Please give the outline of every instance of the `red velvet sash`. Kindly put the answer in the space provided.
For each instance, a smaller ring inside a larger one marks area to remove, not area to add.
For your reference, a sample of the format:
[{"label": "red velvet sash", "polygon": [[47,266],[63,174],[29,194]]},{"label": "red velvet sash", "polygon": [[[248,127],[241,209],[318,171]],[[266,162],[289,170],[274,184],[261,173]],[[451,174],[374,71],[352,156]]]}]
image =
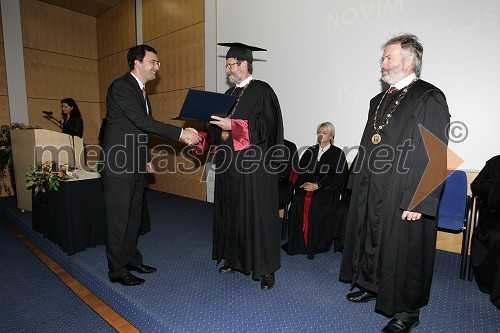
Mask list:
[{"label": "red velvet sash", "polygon": [[307,246],[308,242],[308,231],[309,211],[310,205],[314,191],[308,191],[306,194],[304,202],[303,222],[302,231],[303,232],[305,245]]}]

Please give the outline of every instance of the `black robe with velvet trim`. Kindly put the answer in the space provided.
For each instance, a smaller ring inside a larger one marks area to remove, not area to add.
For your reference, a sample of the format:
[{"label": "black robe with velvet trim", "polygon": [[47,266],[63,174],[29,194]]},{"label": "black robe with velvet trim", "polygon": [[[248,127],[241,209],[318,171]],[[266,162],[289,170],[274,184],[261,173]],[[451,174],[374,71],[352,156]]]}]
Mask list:
[{"label": "black robe with velvet trim", "polygon": [[[225,264],[257,279],[264,275],[273,273],[280,268],[280,232],[278,190],[278,172],[275,165],[269,162],[265,157],[270,148],[276,145],[283,145],[283,127],[281,111],[277,97],[271,87],[263,81],[253,80],[241,96],[232,119],[237,120],[247,120],[250,140],[250,146],[238,151],[234,151],[233,137],[231,131],[227,141],[221,141],[221,129],[215,126],[211,130],[212,143],[218,147],[214,159],[216,168],[215,175],[213,242],[212,258],[218,262],[224,260]],[[238,96],[243,88],[231,89],[226,92]]]},{"label": "black robe with velvet trim", "polygon": [[[329,251],[333,243],[336,220],[336,216],[341,190],[347,180],[347,164],[344,152],[339,148],[332,145],[323,154],[318,162],[319,145],[315,145],[304,152],[299,163],[300,170],[296,184],[296,190],[289,212],[289,227],[287,251],[288,255],[301,254],[307,254],[309,259],[313,259],[315,254]],[[313,191],[308,214],[308,241],[306,246],[303,231],[304,202],[307,192],[300,187],[307,182],[318,184],[318,190]]]},{"label": "black robe with velvet trim", "polygon": [[490,294],[490,298],[492,302],[500,300],[500,155],[489,159],[485,166],[471,184],[472,193],[479,198],[479,223],[473,234],[471,246],[471,261],[476,281],[481,291]]},{"label": "black robe with velvet trim", "polygon": [[[427,150],[426,146],[420,131],[420,124],[446,145],[447,141],[446,131],[450,116],[444,94],[434,86],[422,80],[418,80],[410,89],[386,125],[380,132],[382,140],[378,145],[372,143],[371,138],[374,133],[373,122],[376,109],[384,94],[380,93],[370,101],[370,109],[359,152],[351,171],[347,187],[352,189],[348,218],[344,251],[339,280],[349,282],[356,286],[377,293],[375,309],[389,315],[399,312],[418,309],[428,304],[434,264],[438,205],[442,186],[442,182],[426,195],[412,211],[423,213],[420,221],[404,221],[400,218],[404,210],[409,210],[411,201],[417,190],[429,160]],[[377,125],[384,123],[388,112],[402,91],[386,96],[387,103],[383,103],[379,112]],[[437,179],[446,178],[446,159],[442,158],[430,171]]]}]

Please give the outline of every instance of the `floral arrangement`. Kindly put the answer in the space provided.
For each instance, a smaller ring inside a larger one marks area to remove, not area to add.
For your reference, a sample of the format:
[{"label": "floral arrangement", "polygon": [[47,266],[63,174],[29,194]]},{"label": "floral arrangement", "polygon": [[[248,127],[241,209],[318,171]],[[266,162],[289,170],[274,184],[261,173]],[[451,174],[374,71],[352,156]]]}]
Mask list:
[{"label": "floral arrangement", "polygon": [[33,195],[37,196],[39,192],[45,193],[48,189],[50,191],[52,190],[59,191],[60,181],[63,181],[73,179],[78,179],[78,176],[73,172],[70,169],[67,165],[55,162],[37,162],[26,174],[26,188],[33,190]]},{"label": "floral arrangement", "polygon": [[15,183],[13,163],[11,141],[11,137],[10,132],[14,129],[28,129],[41,128],[37,126],[32,126],[20,123],[13,123],[10,125],[4,125],[0,126],[0,182],[1,190],[10,195],[10,186],[5,181],[7,170],[9,170],[10,174],[10,180],[12,187],[15,191]]}]

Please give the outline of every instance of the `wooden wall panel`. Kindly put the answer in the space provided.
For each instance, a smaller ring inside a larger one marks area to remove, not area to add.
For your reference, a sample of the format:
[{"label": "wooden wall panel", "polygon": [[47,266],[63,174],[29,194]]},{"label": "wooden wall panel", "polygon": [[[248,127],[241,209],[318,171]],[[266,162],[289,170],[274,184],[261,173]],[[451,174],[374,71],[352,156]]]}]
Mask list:
[{"label": "wooden wall panel", "polygon": [[97,18],[97,29],[98,33],[97,37],[98,53],[98,58],[100,59],[115,54],[120,51],[127,50],[136,44],[135,4],[135,0],[125,0],[120,3]]},{"label": "wooden wall panel", "polygon": [[3,25],[1,13],[1,7],[0,9],[0,43],[3,43],[4,42],[3,37]]},{"label": "wooden wall panel", "polygon": [[47,119],[43,118],[44,114],[42,111],[52,111],[55,118],[61,120],[60,107],[60,99],[50,99],[28,98],[28,111],[29,115],[30,125],[34,126],[38,126],[44,129],[60,132],[62,131],[58,126]]},{"label": "wooden wall panel", "polygon": [[8,95],[7,90],[7,85],[6,70],[5,61],[4,42],[0,43],[0,96],[6,96]]},{"label": "wooden wall panel", "polygon": [[76,102],[87,101],[97,102],[99,100],[98,83],[98,70],[97,61],[88,59],[29,49],[24,48],[24,52],[26,76],[26,84],[27,96],[31,98],[45,98],[59,100],[65,97],[72,97]]},{"label": "wooden wall panel", "polygon": [[97,60],[97,47],[96,18],[42,2],[34,0],[21,0],[20,4],[23,38],[23,47],[68,55],[72,55],[89,59]]},{"label": "wooden wall panel", "polygon": [[152,93],[170,91],[204,86],[204,24],[200,23],[148,42],[157,50],[161,66],[160,70],[154,83],[148,85],[148,92]]},{"label": "wooden wall panel", "polygon": [[[188,88],[204,89],[204,47],[203,0],[171,0],[167,1],[155,0],[143,0],[143,29],[144,41],[155,48],[158,52],[159,59],[162,64],[156,80],[147,84],[147,88],[153,108],[153,114],[155,118],[163,122],[183,127],[204,128],[204,122],[186,122],[170,120],[171,118],[177,116],[180,110]],[[201,200],[206,200],[206,185],[204,181],[204,159],[196,166],[196,173],[184,173],[179,171],[168,173],[156,174],[154,183],[150,184],[149,188],[160,190]],[[178,153],[185,145],[150,136],[150,147],[161,143],[170,144],[176,147],[178,155],[170,155],[170,159],[175,158],[177,163],[189,163]],[[170,161],[172,165],[175,161]]]},{"label": "wooden wall panel", "polygon": [[149,41],[182,29],[187,27],[204,21],[204,0],[143,0],[143,36],[145,41]]},{"label": "wooden wall panel", "polygon": [[105,118],[106,114],[106,106],[105,102],[101,102],[100,101],[99,106],[101,121]]},{"label": "wooden wall panel", "polygon": [[10,118],[9,108],[9,104],[8,97],[6,96],[0,96],[0,125],[6,125],[11,123]]},{"label": "wooden wall panel", "polygon": [[188,121],[172,120],[172,118],[178,116],[180,111],[186,95],[188,91],[187,89],[173,91],[151,95],[150,94],[149,98],[152,105],[153,114],[154,118],[165,123],[170,124],[181,127],[188,127],[203,128],[205,123],[200,121]]},{"label": "wooden wall panel", "polygon": [[127,50],[119,52],[110,56],[103,58],[98,61],[99,85],[99,93],[101,102],[105,102],[107,90],[112,82],[117,78],[121,76],[130,71],[127,62],[127,56],[128,48]]},{"label": "wooden wall panel", "polygon": [[84,122],[84,141],[89,144],[96,143],[100,122],[98,69],[97,56],[97,38],[96,27],[97,21],[94,17],[35,0],[20,0],[26,80],[26,91],[28,99],[28,109],[30,124],[59,132],[60,128],[43,118],[43,110],[52,111],[57,118],[61,119],[60,112],[60,99],[67,97],[75,99],[81,111]]},{"label": "wooden wall panel", "polygon": [[[195,167],[192,162],[183,158],[180,151],[187,146],[182,143],[169,140],[153,135],[149,135],[149,145],[153,152],[154,157],[155,147],[162,145],[167,145],[177,152],[167,158],[170,168],[170,172],[155,174],[153,178],[155,181],[147,186],[152,189],[168,192],[201,200],[205,200],[205,181],[199,181],[203,179],[204,160],[204,156]],[[171,119],[178,115],[188,90],[182,90],[155,94],[150,96],[150,101],[153,106],[153,114],[155,119],[163,122],[182,127],[188,127],[203,128],[205,122],[198,122],[194,121],[190,122],[174,120]],[[183,172],[177,167],[179,164],[183,165],[193,166],[196,171],[187,173]],[[153,158],[154,163],[159,159]]]},{"label": "wooden wall panel", "polygon": [[[163,191],[200,200],[206,200],[204,176],[204,168],[205,162],[204,157],[199,159],[190,158],[186,158],[181,154],[179,149],[176,149],[176,153],[168,148],[166,149],[173,154],[155,154],[155,151],[152,151],[152,160],[156,170],[163,171],[150,176],[148,188],[156,190]],[[161,163],[162,167],[158,166],[158,163]]]}]

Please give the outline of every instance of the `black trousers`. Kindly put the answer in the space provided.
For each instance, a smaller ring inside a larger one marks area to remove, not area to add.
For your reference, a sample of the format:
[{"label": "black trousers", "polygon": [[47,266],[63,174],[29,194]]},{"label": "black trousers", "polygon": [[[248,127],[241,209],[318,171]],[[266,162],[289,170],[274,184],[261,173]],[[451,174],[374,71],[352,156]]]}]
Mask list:
[{"label": "black trousers", "polygon": [[108,261],[108,274],[110,278],[116,278],[127,272],[126,265],[137,265],[142,264],[142,256],[137,247],[137,243],[142,220],[143,208],[144,189],[146,178],[143,176],[138,179],[125,179],[103,176],[102,179],[104,190],[105,209],[106,221],[106,253]]},{"label": "black trousers", "polygon": [[419,317],[420,309],[416,309],[418,310],[409,310],[405,312],[399,312],[394,315],[394,318],[398,319],[404,322],[414,322],[419,321]]}]

